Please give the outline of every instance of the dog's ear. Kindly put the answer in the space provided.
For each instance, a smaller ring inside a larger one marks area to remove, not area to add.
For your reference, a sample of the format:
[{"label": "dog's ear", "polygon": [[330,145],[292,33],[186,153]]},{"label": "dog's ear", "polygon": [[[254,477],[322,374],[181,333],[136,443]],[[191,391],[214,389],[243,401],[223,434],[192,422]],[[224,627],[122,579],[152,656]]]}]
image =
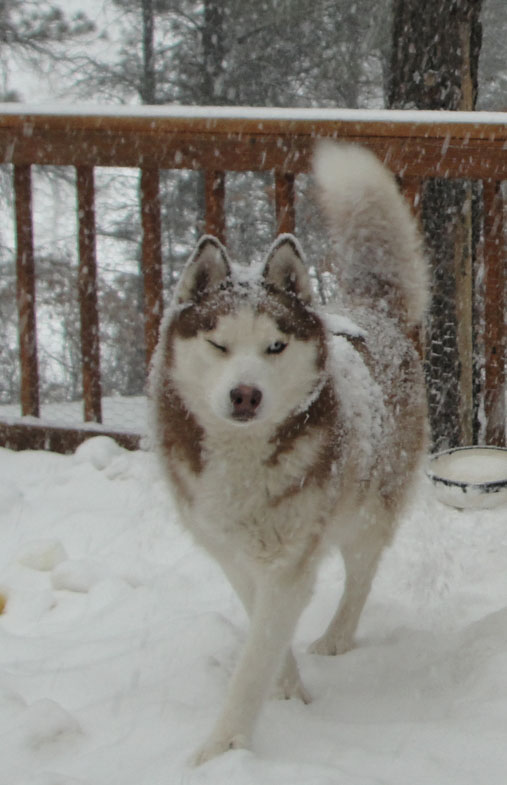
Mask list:
[{"label": "dog's ear", "polygon": [[278,237],[269,252],[265,263],[263,275],[265,282],[280,290],[293,294],[306,304],[311,304],[313,297],[311,283],[305,264],[305,258],[296,238],[289,234],[283,234]]},{"label": "dog's ear", "polygon": [[187,302],[199,302],[204,295],[227,284],[231,274],[230,263],[225,248],[216,238],[210,235],[204,235],[199,241],[197,246],[183,270],[176,292],[177,299],[180,304]]}]

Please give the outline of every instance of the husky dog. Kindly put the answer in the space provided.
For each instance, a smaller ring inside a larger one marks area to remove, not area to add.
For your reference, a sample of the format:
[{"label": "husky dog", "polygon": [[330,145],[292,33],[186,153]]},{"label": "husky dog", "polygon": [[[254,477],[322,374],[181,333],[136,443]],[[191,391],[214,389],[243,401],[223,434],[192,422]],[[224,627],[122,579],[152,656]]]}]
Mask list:
[{"label": "husky dog", "polygon": [[427,303],[427,272],[416,224],[391,175],[374,155],[361,147],[321,141],[314,156],[314,174],[322,207],[335,242],[325,277],[336,282],[336,299],[324,309],[316,304],[300,246],[292,235],[279,236],[259,269],[232,266],[224,247],[211,236],[203,236],[183,271],[173,303],[164,321],[150,379],[156,445],[184,525],[218,562],[240,598],[250,618],[250,631],[213,731],[195,759],[199,764],[229,749],[248,746],[265,697],[276,681],[278,694],[308,701],[291,648],[292,632],[310,596],[320,558],[336,545],[342,552],[347,578],[341,602],[323,637],[313,643],[312,652],[329,655],[342,653],[353,647],[354,634],[384,547],[391,541],[426,443],[425,396],[422,369],[414,337],[423,319]]}]

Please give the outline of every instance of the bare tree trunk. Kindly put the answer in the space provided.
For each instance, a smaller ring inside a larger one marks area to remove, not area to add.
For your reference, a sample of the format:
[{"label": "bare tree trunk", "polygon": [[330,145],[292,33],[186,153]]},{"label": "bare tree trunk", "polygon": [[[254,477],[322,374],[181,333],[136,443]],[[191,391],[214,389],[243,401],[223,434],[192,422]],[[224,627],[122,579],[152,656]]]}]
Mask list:
[{"label": "bare tree trunk", "polygon": [[202,30],[202,50],[203,54],[202,85],[203,102],[210,105],[219,105],[224,102],[223,89],[223,76],[225,49],[224,42],[224,8],[226,0],[204,0],[204,24]]},{"label": "bare tree trunk", "polygon": [[[433,298],[428,323],[428,336],[426,359],[430,412],[434,446],[441,449],[474,439],[473,410],[474,383],[473,356],[473,263],[475,251],[472,218],[472,187],[470,183],[433,178],[426,183],[422,201],[422,216],[428,253],[431,259]],[[393,108],[472,110],[476,104],[478,64],[481,41],[480,13],[482,0],[394,0],[393,37],[388,103]]]},{"label": "bare tree trunk", "polygon": [[142,103],[148,105],[157,103],[156,98],[156,82],[155,67],[154,44],[154,21],[153,0],[142,0],[142,40],[143,62],[143,79],[141,87],[141,95]]},{"label": "bare tree trunk", "polygon": [[[153,0],[141,0],[142,44],[142,79],[139,92],[142,103],[148,105],[156,104],[156,83],[154,37],[155,26]],[[127,394],[138,395],[144,392],[146,367],[146,348],[143,334],[139,334],[136,338],[136,344],[134,348],[135,361],[128,375]],[[138,267],[135,292],[137,316],[138,322],[141,326],[146,318],[145,310],[146,294],[145,280],[142,260],[144,235],[144,228],[142,232],[143,238],[137,249],[137,257]],[[143,173],[139,172],[139,194],[141,197],[142,189]]]},{"label": "bare tree trunk", "polygon": [[[203,24],[201,36],[202,50],[202,57],[201,102],[206,105],[221,105],[226,103],[223,93],[223,79],[225,48],[224,35],[225,7],[227,0],[204,0]],[[199,172],[197,182],[197,194],[198,214],[197,235],[202,234],[205,230],[206,195],[205,178],[204,172]]]}]

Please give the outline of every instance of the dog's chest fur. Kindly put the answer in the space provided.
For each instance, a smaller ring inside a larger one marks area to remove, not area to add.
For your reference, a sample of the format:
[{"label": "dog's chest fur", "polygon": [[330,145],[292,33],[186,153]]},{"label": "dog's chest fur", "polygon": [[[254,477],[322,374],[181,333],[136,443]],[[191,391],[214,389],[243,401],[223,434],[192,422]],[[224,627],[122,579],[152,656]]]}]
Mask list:
[{"label": "dog's chest fur", "polygon": [[201,445],[203,459],[201,471],[194,471],[177,451],[167,457],[169,471],[186,524],[198,539],[222,543],[244,551],[254,558],[274,559],[292,549],[304,548],[309,536],[324,525],[336,500],[340,485],[338,447],[339,437],[323,424],[319,427],[308,428],[292,436],[281,433],[277,436],[268,430],[261,434],[247,434],[238,429],[222,429],[206,434]]}]

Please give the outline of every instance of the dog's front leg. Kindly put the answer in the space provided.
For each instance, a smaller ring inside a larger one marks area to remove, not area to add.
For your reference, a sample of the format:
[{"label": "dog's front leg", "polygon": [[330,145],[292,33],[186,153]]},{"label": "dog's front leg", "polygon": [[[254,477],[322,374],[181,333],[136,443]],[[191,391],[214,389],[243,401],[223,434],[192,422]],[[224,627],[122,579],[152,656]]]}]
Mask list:
[{"label": "dog's front leg", "polygon": [[[226,576],[242,602],[250,621],[254,612],[256,587],[255,581],[244,563],[239,563],[233,551],[226,551],[222,548],[217,548],[214,542],[209,542],[206,547],[220,564]],[[311,702],[311,698],[301,681],[296,660],[290,648],[289,648],[277,679],[277,683],[274,689],[273,695],[281,699],[298,698],[307,704]]]},{"label": "dog's front leg", "polygon": [[245,647],[229,686],[224,708],[208,740],[195,756],[194,762],[198,765],[230,749],[249,746],[252,732],[263,702],[281,666],[290,643],[295,626],[308,599],[313,581],[313,571],[308,568],[301,570],[299,564],[297,568],[263,568],[263,572],[258,576],[249,634]]}]

